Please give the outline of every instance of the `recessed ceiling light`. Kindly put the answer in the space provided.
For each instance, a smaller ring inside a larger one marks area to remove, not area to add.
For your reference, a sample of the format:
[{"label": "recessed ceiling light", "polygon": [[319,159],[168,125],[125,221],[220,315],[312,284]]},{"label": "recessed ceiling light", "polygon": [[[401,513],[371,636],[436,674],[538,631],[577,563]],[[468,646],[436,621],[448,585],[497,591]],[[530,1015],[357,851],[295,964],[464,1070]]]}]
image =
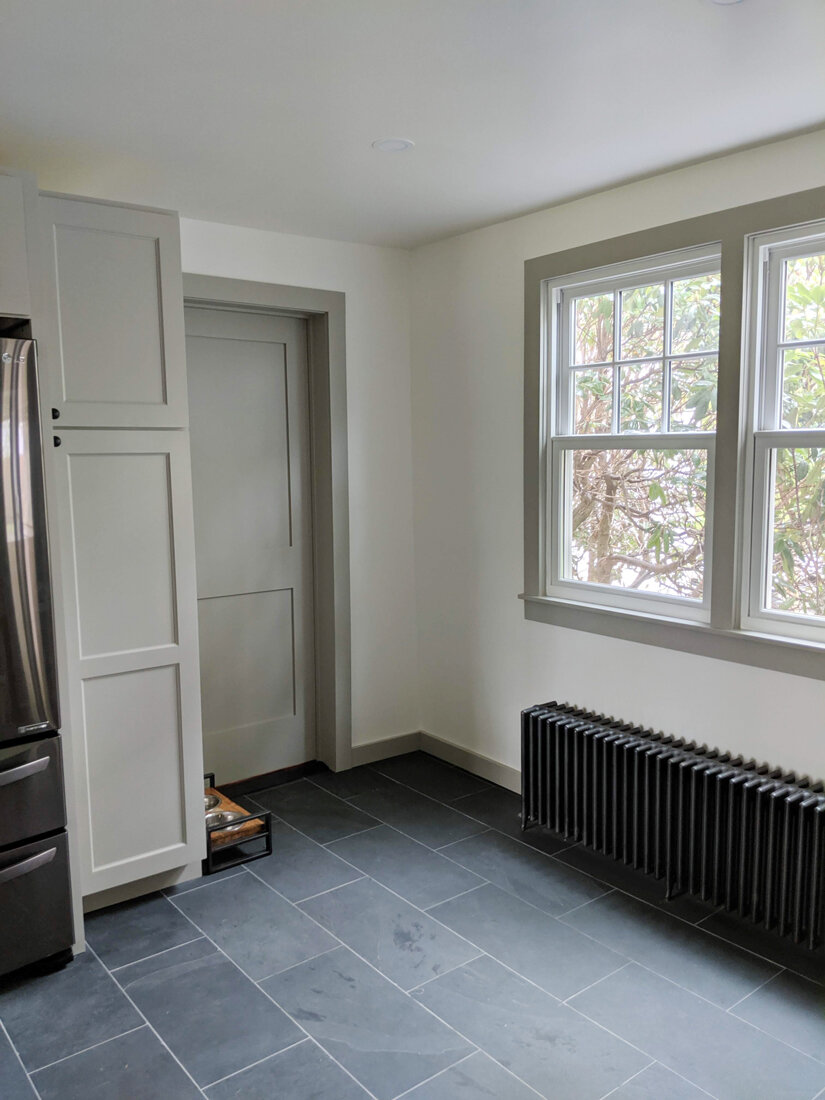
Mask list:
[{"label": "recessed ceiling light", "polygon": [[372,143],[372,147],[379,151],[391,153],[396,153],[405,151],[413,148],[415,143],[412,140],[401,138],[390,137],[376,140]]},{"label": "recessed ceiling light", "polygon": [[718,5],[727,5],[736,4],[742,2],[742,0],[713,0],[714,3]]}]

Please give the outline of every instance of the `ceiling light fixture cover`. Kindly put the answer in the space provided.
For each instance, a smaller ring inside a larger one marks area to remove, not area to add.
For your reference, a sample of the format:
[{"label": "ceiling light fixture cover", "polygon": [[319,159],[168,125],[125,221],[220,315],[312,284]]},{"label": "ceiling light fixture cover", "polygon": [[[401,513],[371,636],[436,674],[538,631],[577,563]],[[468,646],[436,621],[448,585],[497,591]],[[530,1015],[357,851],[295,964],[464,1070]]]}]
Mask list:
[{"label": "ceiling light fixture cover", "polygon": [[413,148],[415,143],[411,140],[403,138],[391,137],[376,140],[372,143],[372,147],[379,151],[393,153],[402,152]]},{"label": "ceiling light fixture cover", "polygon": [[727,5],[736,4],[742,2],[742,0],[713,0],[714,3],[718,5]]}]

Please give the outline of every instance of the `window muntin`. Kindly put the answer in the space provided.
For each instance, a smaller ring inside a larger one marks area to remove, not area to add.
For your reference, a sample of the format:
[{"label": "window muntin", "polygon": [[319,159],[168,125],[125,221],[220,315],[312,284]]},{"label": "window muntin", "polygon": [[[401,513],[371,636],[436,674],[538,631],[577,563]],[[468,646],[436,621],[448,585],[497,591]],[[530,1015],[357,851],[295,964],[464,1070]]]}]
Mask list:
[{"label": "window muntin", "polygon": [[825,639],[825,233],[821,224],[818,231],[800,235],[792,231],[759,235],[751,240],[752,286],[750,305],[753,323],[753,389],[749,454],[752,472],[752,495],[750,568],[746,578],[744,626],[819,641]]},{"label": "window muntin", "polygon": [[718,360],[719,306],[719,249],[711,246],[683,253],[546,284],[552,433],[549,449],[548,564],[546,594],[697,619],[709,617],[708,558]]}]

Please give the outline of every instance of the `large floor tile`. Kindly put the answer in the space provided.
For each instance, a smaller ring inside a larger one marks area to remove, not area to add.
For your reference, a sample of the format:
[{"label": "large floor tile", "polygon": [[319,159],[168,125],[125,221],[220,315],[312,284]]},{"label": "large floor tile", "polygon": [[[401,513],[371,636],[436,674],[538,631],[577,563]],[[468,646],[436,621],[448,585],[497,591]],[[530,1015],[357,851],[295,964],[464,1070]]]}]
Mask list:
[{"label": "large floor tile", "polygon": [[427,847],[388,826],[383,826],[328,845],[329,849],[396,893],[421,908],[427,908],[481,884],[484,880]]},{"label": "large floor tile", "polygon": [[88,914],[85,918],[85,932],[87,941],[104,964],[111,970],[195,939],[200,934],[168,899],[160,894],[152,894]]},{"label": "large floor tile", "polygon": [[397,984],[408,990],[477,956],[479,952],[466,941],[367,877],[358,881],[305,902],[300,907],[358,954]]},{"label": "large floor tile", "polygon": [[777,968],[761,959],[724,942],[654,907],[619,892],[615,892],[576,910],[563,918],[565,922],[721,1007],[728,1008],[765,982]]},{"label": "large floor tile", "polygon": [[445,763],[421,750],[382,761],[373,765],[374,770],[421,793],[443,802],[448,802],[487,789],[489,784],[465,771]]},{"label": "large floor tile", "polygon": [[338,1062],[344,1066],[379,1100],[389,1100],[464,1057],[472,1049],[466,1042],[345,948],[336,951],[296,967],[262,983],[262,987],[322,1045]]},{"label": "large floor tile", "polygon": [[338,797],[348,800],[374,790],[394,789],[393,781],[381,774],[370,766],[364,765],[349,770],[336,773],[329,772],[324,774],[312,777],[311,782]]},{"label": "large floor tile", "polygon": [[795,945],[790,937],[777,935],[774,931],[766,931],[763,927],[720,910],[702,921],[701,927],[709,932],[766,958],[780,966],[785,967],[804,977],[825,985],[825,952],[821,949],[812,952],[802,945]]},{"label": "large floor tile", "polygon": [[307,1040],[207,1089],[205,1094],[212,1100],[302,1100],[368,1100],[368,1093],[337,1065],[311,1040]]},{"label": "large floor tile", "polygon": [[412,1090],[403,1100],[474,1100],[536,1100],[536,1093],[480,1050],[458,1064]]},{"label": "large floor tile", "polygon": [[736,1015],[815,1058],[825,1062],[825,988],[789,972],[784,972],[750,995],[732,1010]]},{"label": "large floor tile", "polygon": [[655,1063],[641,1072],[610,1095],[611,1100],[707,1100],[708,1094],[660,1064]]},{"label": "large floor tile", "polygon": [[36,1100],[36,1094],[18,1057],[5,1033],[0,1028],[0,1096],[5,1100]]},{"label": "large floor tile", "polygon": [[647,1064],[648,1058],[492,960],[484,956],[425,985],[414,996],[549,1100],[598,1100]]},{"label": "large floor tile", "polygon": [[194,891],[176,898],[175,902],[187,916],[254,980],[266,977],[336,946],[337,942],[316,924],[253,875],[247,874],[199,891]]},{"label": "large floor tile", "polygon": [[89,952],[83,952],[62,970],[51,974],[5,981],[0,987],[0,1018],[28,1070],[33,1070],[139,1026],[144,1022],[98,960]]},{"label": "large floor tile", "polygon": [[688,894],[680,895],[670,900],[666,899],[664,883],[645,873],[627,866],[622,862],[577,844],[555,855],[558,860],[633,896],[655,905],[663,910],[692,923],[697,923],[714,911],[711,905]]},{"label": "large floor tile", "polygon": [[340,859],[326,848],[284,823],[273,824],[273,852],[271,856],[255,861],[249,868],[257,876],[291,901],[296,902],[356,879],[362,874]]},{"label": "large floor tile", "polygon": [[283,786],[256,792],[254,798],[262,806],[275,812],[277,816],[319,843],[326,843],[378,825],[377,820],[307,780],[300,780]]},{"label": "large floor tile", "polygon": [[207,1085],[281,1050],[303,1038],[300,1029],[224,956],[204,939],[118,970],[118,980],[172,1051],[200,1085]]},{"label": "large floor tile", "polygon": [[612,888],[549,857],[495,831],[490,831],[441,849],[441,853],[505,890],[553,915],[560,915],[608,892]]},{"label": "large floor tile", "polygon": [[112,1100],[117,1097],[132,1100],[157,1100],[161,1097],[173,1097],[177,1100],[195,1100],[202,1095],[199,1090],[147,1026],[57,1063],[32,1076],[42,1100]]},{"label": "large floor tile", "polygon": [[575,1008],[721,1100],[763,1097],[773,1100],[809,1100],[825,1087],[825,1065],[800,1053],[661,977],[633,963],[572,999],[570,1003]]},{"label": "large floor tile", "polygon": [[402,785],[396,783],[395,790],[374,790],[352,800],[350,805],[356,806],[431,848],[436,848],[484,831],[485,825]]},{"label": "large floor tile", "polygon": [[494,957],[558,998],[563,1000],[620,967],[627,961],[624,957],[580,934],[556,919],[492,885],[487,885],[430,909],[431,915]]}]

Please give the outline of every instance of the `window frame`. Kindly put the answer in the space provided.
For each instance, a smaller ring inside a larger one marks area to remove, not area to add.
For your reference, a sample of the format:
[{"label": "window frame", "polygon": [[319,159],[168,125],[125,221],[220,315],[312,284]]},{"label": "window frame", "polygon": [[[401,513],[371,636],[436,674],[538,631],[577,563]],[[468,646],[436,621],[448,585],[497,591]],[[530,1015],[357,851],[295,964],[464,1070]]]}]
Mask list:
[{"label": "window frame", "polygon": [[[524,560],[523,615],[530,621],[813,678],[825,681],[825,642],[786,635],[766,621],[750,622],[742,594],[750,572],[748,545],[751,518],[752,467],[747,463],[750,433],[748,396],[752,382],[750,339],[745,323],[746,290],[750,292],[749,237],[821,221],[825,218],[825,186],[673,222],[527,259],[524,266]],[[710,622],[695,622],[664,611],[651,612],[637,605],[631,609],[585,601],[547,592],[547,504],[550,395],[544,364],[547,352],[543,314],[545,281],[618,264],[638,265],[640,259],[720,241],[722,278],[716,454],[713,482],[714,506],[712,542],[708,549],[712,571]]]},{"label": "window frame", "polygon": [[[825,643],[825,616],[808,617],[767,607],[768,576],[772,557],[769,546],[773,528],[771,453],[778,449],[825,446],[825,429],[788,429],[775,426],[782,421],[783,373],[778,364],[781,347],[800,342],[780,340],[783,289],[781,272],[787,260],[825,253],[825,219],[791,227],[749,235],[746,244],[748,275],[746,296],[747,341],[745,351],[748,369],[747,415],[748,431],[745,453],[747,475],[742,524],[746,561],[742,572],[741,623],[743,629],[771,633],[791,639]],[[825,343],[825,337],[810,344]]]},{"label": "window frame", "polygon": [[[672,361],[695,359],[720,352],[718,347],[690,353],[673,353],[670,344],[671,305],[669,283],[721,270],[721,245],[713,242],[542,281],[543,368],[546,378],[547,411],[546,532],[545,595],[599,606],[708,623],[711,615],[713,520],[716,431],[664,431],[663,426],[668,413]],[[672,595],[637,592],[619,586],[575,580],[565,575],[572,495],[567,487],[569,455],[576,450],[702,450],[706,452],[706,511],[702,601]],[[611,293],[620,301],[622,293],[662,281],[665,285],[662,355],[621,359],[620,306],[614,306],[613,360],[604,364],[574,364],[571,352],[575,330],[575,302],[581,298]],[[661,430],[652,432],[621,431],[620,373],[622,366],[648,362],[663,362]],[[574,397],[570,382],[577,369],[612,366],[613,382],[611,433],[578,434],[573,431]]]}]

